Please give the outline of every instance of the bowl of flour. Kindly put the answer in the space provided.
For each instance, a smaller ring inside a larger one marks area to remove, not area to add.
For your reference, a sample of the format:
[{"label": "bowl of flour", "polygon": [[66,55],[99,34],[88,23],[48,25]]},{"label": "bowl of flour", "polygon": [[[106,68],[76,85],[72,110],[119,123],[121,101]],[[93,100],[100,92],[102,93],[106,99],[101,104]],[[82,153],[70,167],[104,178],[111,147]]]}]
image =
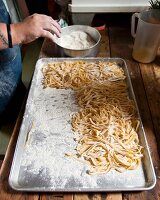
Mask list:
[{"label": "bowl of flour", "polygon": [[92,27],[84,25],[71,25],[73,26],[69,26],[62,28],[62,30],[61,37],[59,38],[55,36],[54,35],[55,39],[56,49],[59,56],[64,57],[68,56],[71,57],[95,57],[97,54],[99,50],[99,48],[101,37],[99,31]]}]

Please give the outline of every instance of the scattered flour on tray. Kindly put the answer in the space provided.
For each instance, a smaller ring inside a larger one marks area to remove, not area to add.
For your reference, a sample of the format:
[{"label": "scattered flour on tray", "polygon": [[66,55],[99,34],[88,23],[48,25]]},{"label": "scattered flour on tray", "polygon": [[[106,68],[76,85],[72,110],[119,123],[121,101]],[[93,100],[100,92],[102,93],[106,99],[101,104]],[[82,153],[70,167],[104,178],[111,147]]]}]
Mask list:
[{"label": "scattered flour on tray", "polygon": [[71,118],[74,113],[78,111],[78,108],[73,90],[69,89],[59,89],[49,88],[43,89],[41,82],[42,78],[41,70],[38,70],[37,79],[33,80],[31,90],[33,90],[29,97],[27,104],[27,117],[32,118],[32,123],[28,138],[24,148],[24,152],[21,160],[21,164],[19,176],[19,182],[23,187],[39,188],[44,187],[53,190],[62,190],[66,191],[83,190],[100,189],[104,190],[107,188],[122,188],[127,186],[134,188],[134,184],[137,188],[137,182],[140,186],[145,184],[144,178],[140,179],[138,178],[143,176],[143,170],[141,165],[137,170],[132,171],[128,171],[121,173],[114,171],[110,171],[109,173],[100,175],[89,175],[85,172],[89,169],[87,165],[64,155],[67,153],[75,153],[76,142],[74,139],[78,134],[73,133],[71,125]]}]

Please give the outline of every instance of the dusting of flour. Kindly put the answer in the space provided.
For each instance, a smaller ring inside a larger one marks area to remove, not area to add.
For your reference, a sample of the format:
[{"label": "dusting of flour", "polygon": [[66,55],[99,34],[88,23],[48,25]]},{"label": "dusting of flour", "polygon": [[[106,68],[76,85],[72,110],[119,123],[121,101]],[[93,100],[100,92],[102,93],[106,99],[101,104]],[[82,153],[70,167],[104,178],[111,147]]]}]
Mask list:
[{"label": "dusting of flour", "polygon": [[74,138],[79,136],[72,131],[71,120],[72,115],[79,110],[76,101],[74,91],[70,89],[61,89],[49,88],[43,89],[42,82],[41,64],[36,71],[32,84],[31,92],[27,104],[27,117],[32,119],[27,140],[24,148],[24,152],[21,160],[21,164],[19,176],[19,182],[23,187],[34,188],[44,188],[47,190],[59,191],[57,190],[71,191],[102,190],[118,188],[140,186],[145,185],[145,181],[142,166],[135,170],[122,173],[111,171],[109,173],[98,175],[89,175],[86,173],[89,168],[87,165],[65,155],[67,153],[75,153],[76,142]]}]

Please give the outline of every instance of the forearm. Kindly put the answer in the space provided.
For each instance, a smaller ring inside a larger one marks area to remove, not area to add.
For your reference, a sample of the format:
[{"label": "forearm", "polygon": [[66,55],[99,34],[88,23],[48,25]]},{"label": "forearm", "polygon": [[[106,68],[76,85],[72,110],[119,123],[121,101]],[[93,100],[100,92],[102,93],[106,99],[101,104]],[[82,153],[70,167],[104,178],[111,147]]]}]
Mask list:
[{"label": "forearm", "polygon": [[[60,25],[54,20],[50,17],[45,15],[35,14],[28,17],[22,22],[17,23],[13,24],[10,25],[11,32],[12,46],[19,44],[26,44],[33,41],[39,37],[45,37],[51,39],[53,42],[54,40],[53,34],[57,34],[57,37],[60,37],[61,29]],[[8,37],[7,28],[6,24],[2,23],[0,23],[0,49],[4,49],[9,47],[8,41]]]},{"label": "forearm", "polygon": [[[8,40],[7,27],[5,23],[0,23],[0,49],[4,49],[9,47],[8,42]],[[21,43],[21,37],[18,37],[18,35],[16,35],[16,32],[18,32],[18,24],[11,24],[10,26],[11,32],[12,44],[13,46]]]},{"label": "forearm", "polygon": [[0,49],[8,48],[8,42],[7,33],[7,29],[6,24],[2,23],[0,23]]}]

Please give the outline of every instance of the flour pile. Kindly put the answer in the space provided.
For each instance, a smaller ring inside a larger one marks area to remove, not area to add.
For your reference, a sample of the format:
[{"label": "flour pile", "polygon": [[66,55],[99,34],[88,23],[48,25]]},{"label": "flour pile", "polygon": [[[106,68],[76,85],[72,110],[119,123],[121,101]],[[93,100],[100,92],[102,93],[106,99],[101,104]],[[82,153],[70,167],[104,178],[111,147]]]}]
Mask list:
[{"label": "flour pile", "polygon": [[74,31],[72,32],[68,35],[62,35],[60,39],[59,37],[57,40],[57,44],[58,44],[63,47],[66,48],[70,49],[81,50],[86,49],[92,47],[95,43],[95,41],[86,33],[82,31]]}]

